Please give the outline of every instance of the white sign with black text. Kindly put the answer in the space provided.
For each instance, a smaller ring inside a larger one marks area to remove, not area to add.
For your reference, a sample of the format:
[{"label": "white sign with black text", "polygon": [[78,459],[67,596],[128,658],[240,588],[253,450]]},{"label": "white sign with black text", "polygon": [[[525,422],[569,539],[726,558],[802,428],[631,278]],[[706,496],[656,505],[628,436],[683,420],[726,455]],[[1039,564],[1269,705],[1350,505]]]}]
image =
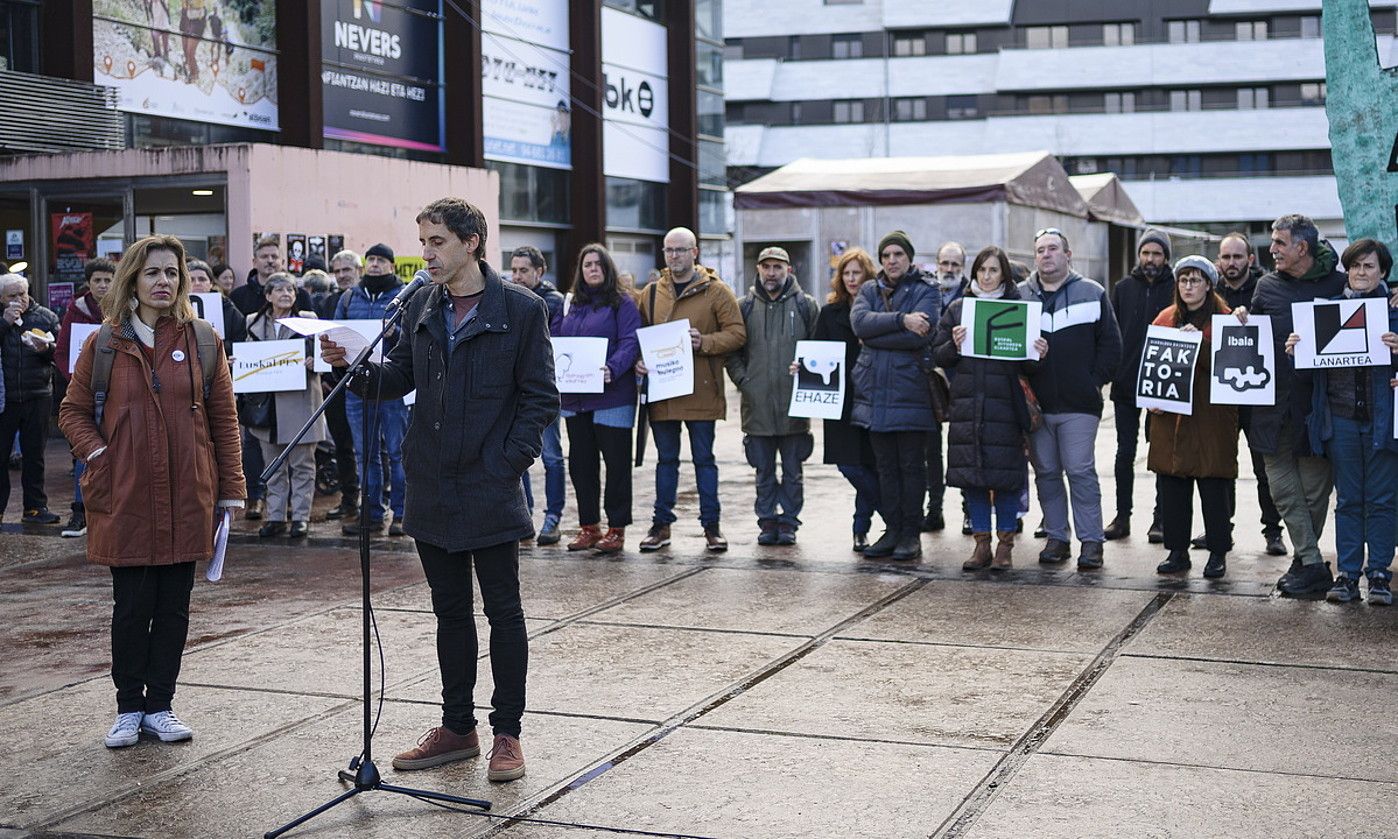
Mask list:
[{"label": "white sign with black text", "polygon": [[841,341],[797,341],[795,362],[797,366],[788,416],[837,420],[842,417],[845,397],[845,344]]},{"label": "white sign with black text", "polygon": [[554,371],[557,388],[560,393],[603,393],[605,386],[603,370],[606,363],[608,339],[599,337],[555,337],[551,339],[554,358]]},{"label": "white sign with black text", "polygon": [[301,391],[307,388],[305,361],[305,343],[303,339],[238,342],[231,343],[233,393],[283,392]]},{"label": "white sign with black text", "polygon": [[1387,299],[1372,297],[1349,300],[1333,300],[1292,303],[1294,330],[1300,338],[1294,349],[1295,368],[1300,369],[1315,369],[1343,367],[1383,366],[1391,361],[1391,353],[1382,342],[1382,337],[1388,326]]},{"label": "white sign with black text", "polygon": [[638,329],[636,334],[647,373],[647,391],[648,403],[654,403],[668,399],[690,395],[694,390],[694,358],[688,318]]}]

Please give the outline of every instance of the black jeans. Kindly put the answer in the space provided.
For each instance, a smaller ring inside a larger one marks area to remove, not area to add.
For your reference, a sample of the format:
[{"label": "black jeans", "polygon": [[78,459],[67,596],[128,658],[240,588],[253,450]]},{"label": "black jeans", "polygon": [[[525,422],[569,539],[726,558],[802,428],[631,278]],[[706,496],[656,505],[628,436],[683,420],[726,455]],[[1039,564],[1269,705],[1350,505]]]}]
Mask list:
[{"label": "black jeans", "polygon": [[520,597],[517,541],[471,551],[451,552],[418,540],[417,549],[431,591],[433,610],[437,618],[437,651],[443,686],[443,725],[458,734],[467,734],[476,727],[473,699],[479,651],[472,606],[473,597],[470,573],[474,564],[490,629],[489,649],[494,688],[489,720],[495,733],[519,737],[525,704],[528,640]]},{"label": "black jeans", "polygon": [[117,690],[118,713],[138,712],[153,713],[170,710],[188,631],[190,598],[194,579],[195,562],[186,562],[172,565],[113,567],[112,678]]},{"label": "black jeans", "polygon": [[1135,463],[1141,426],[1141,410],[1127,403],[1114,402],[1114,415],[1117,447],[1114,465],[1117,516],[1129,519],[1133,510],[1133,494],[1135,474]]},{"label": "black jeans", "polygon": [[920,531],[923,496],[926,484],[926,448],[927,432],[870,432],[870,439],[875,456],[883,507],[881,511],[890,531],[901,535],[916,534]]},{"label": "black jeans", "polygon": [[929,513],[942,511],[945,492],[944,459],[942,450],[943,442],[943,427],[941,423],[936,423],[933,430],[926,435],[926,475],[927,509]]},{"label": "black jeans", "polygon": [[[24,510],[47,508],[47,498],[44,486],[44,461],[48,422],[52,402],[49,395],[20,401],[9,401],[0,415],[0,440],[4,441],[6,459],[17,431],[22,455],[21,479]],[[0,477],[0,515],[9,503],[11,487],[8,465],[5,463],[4,475]]]},{"label": "black jeans", "polygon": [[339,487],[342,500],[358,504],[359,494],[359,484],[353,436],[346,415],[344,394],[329,404],[324,414],[328,431],[334,445]]},{"label": "black jeans", "polygon": [[1193,508],[1194,487],[1197,483],[1204,522],[1206,544],[1210,552],[1227,553],[1231,548],[1231,512],[1229,508],[1229,488],[1234,481],[1224,478],[1193,478],[1157,474],[1157,491],[1161,512],[1161,522],[1166,550],[1186,551],[1190,548]]},{"label": "black jeans", "polygon": [[[598,425],[594,421],[594,413],[589,411],[565,418],[569,443],[568,470],[575,493],[580,525],[594,525],[600,522],[600,504],[604,504],[609,528],[621,528],[632,524],[632,429]],[[606,465],[605,499],[604,503],[601,473],[602,461]]]}]

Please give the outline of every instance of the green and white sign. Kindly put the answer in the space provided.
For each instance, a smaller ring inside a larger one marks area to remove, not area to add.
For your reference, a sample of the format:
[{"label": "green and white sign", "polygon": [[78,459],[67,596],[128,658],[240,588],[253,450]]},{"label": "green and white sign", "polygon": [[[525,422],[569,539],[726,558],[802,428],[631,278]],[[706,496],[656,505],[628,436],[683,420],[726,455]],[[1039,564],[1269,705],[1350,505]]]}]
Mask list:
[{"label": "green and white sign", "polygon": [[1040,336],[1042,304],[1036,301],[988,300],[964,296],[960,325],[966,328],[966,335],[960,351],[963,356],[1011,361],[1038,360],[1038,354],[1033,345]]}]

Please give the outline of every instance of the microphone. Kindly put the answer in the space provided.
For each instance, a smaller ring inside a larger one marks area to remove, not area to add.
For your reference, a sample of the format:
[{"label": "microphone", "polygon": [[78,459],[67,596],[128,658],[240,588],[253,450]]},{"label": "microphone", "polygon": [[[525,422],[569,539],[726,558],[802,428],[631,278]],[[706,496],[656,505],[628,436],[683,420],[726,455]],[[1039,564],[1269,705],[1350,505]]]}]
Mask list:
[{"label": "microphone", "polygon": [[386,312],[393,312],[406,303],[416,291],[432,282],[430,273],[424,269],[416,272],[413,280],[400,291],[386,307]]}]

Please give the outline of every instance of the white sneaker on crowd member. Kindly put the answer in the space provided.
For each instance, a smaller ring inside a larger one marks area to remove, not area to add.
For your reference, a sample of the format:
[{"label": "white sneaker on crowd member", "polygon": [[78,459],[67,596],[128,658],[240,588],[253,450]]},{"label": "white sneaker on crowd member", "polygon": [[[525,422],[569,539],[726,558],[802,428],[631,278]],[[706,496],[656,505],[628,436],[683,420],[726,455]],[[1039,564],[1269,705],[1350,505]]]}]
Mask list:
[{"label": "white sneaker on crowd member", "polygon": [[143,712],[118,713],[111,728],[104,738],[104,745],[109,748],[119,748],[126,747],[136,744],[139,738],[139,731],[142,725]]},{"label": "white sneaker on crowd member", "polygon": [[150,714],[145,714],[141,720],[140,725],[140,730],[158,737],[162,742],[176,742],[190,739],[194,736],[192,729],[176,717],[173,711],[163,711]]}]

